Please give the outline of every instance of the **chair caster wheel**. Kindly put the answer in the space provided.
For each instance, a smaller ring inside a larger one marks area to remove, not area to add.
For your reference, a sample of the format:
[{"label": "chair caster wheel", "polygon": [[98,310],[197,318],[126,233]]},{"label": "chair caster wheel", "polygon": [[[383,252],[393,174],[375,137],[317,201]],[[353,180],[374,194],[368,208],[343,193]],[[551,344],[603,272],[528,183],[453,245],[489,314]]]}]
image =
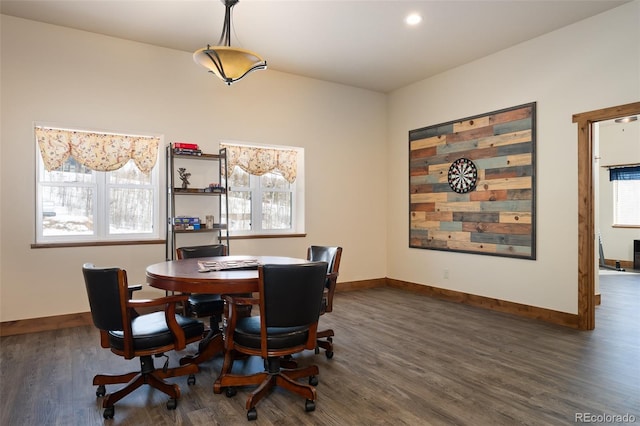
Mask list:
[{"label": "chair caster wheel", "polygon": [[306,399],[308,400],[305,401],[305,411],[308,412],[314,411],[316,407],[315,401]]},{"label": "chair caster wheel", "polygon": [[314,351],[316,355],[320,353],[320,350],[318,346],[316,346],[314,350]]},{"label": "chair caster wheel", "polygon": [[317,376],[309,376],[309,384],[312,386],[317,386],[319,382]]},{"label": "chair caster wheel", "polygon": [[96,391],[96,396],[98,397],[102,397],[106,395],[106,390],[105,385],[99,385]]},{"label": "chair caster wheel", "polygon": [[112,405],[111,407],[106,407],[103,413],[103,417],[106,419],[113,419],[114,415],[115,409]]},{"label": "chair caster wheel", "polygon": [[333,358],[334,353],[332,352],[334,351],[328,351],[328,349],[325,353],[327,359],[329,359]]},{"label": "chair caster wheel", "polygon": [[256,420],[258,416],[256,408],[255,407],[248,410],[247,415],[247,420],[251,421]]},{"label": "chair caster wheel", "polygon": [[167,405],[167,409],[170,410],[175,410],[177,407],[177,399],[174,399],[172,398],[168,400]]},{"label": "chair caster wheel", "polygon": [[237,390],[235,388],[231,387],[227,387],[225,390],[225,395],[230,398],[231,397],[235,396],[237,394]]},{"label": "chair caster wheel", "polygon": [[191,374],[192,375],[189,375],[187,382],[188,385],[193,385],[197,382],[196,381],[195,375]]}]

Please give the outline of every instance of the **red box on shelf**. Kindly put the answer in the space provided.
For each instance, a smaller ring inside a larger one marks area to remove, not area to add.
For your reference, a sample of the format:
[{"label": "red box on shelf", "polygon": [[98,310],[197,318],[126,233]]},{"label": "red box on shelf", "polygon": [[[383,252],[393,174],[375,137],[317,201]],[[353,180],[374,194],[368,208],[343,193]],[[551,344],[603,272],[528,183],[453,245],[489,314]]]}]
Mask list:
[{"label": "red box on shelf", "polygon": [[198,150],[199,148],[198,144],[193,143],[181,142],[174,142],[173,147],[176,149],[181,149]]}]

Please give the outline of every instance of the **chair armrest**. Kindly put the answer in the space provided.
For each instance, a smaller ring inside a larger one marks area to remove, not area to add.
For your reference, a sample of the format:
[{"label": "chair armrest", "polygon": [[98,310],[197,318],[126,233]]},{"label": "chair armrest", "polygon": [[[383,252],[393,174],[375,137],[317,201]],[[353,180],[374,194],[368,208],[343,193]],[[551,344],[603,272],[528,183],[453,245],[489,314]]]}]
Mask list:
[{"label": "chair armrest", "polygon": [[220,295],[225,301],[226,320],[224,323],[224,330],[223,328],[224,337],[223,341],[227,350],[232,349],[233,345],[233,330],[235,330],[238,318],[246,317],[248,315],[247,311],[243,312],[238,310],[240,307],[256,305],[261,301],[257,298],[235,295],[227,295]]},{"label": "chair armrest", "polygon": [[252,297],[248,297],[232,295],[220,295],[230,305],[238,305],[242,306],[253,305],[259,304],[259,299]]},{"label": "chair armrest", "polygon": [[128,288],[128,298],[131,299],[133,298],[133,293],[142,289],[142,285],[141,284],[138,284],[134,285],[129,285]]},{"label": "chair armrest", "polygon": [[325,300],[325,304],[324,308],[323,313],[332,312],[333,297],[334,295],[337,283],[338,273],[336,272],[327,273],[326,284],[325,286],[326,290],[324,296]]},{"label": "chair armrest", "polygon": [[[142,289],[142,284],[137,284],[133,285],[128,285],[128,300],[132,300],[134,296],[133,293]],[[134,317],[138,316],[138,313],[134,310],[133,314],[132,312],[132,317]]]},{"label": "chair armrest", "polygon": [[127,307],[135,308],[142,307],[146,307],[161,306],[167,304],[174,304],[185,302],[188,300],[188,295],[174,295],[170,296],[167,296],[154,299],[143,299],[131,300],[127,301]]},{"label": "chair armrest", "polygon": [[164,305],[165,320],[174,338],[176,350],[183,350],[186,346],[186,338],[183,330],[176,320],[176,306],[180,303],[185,303],[188,299],[188,295],[173,295],[155,299],[133,300],[127,301],[127,307],[134,308],[160,306]]}]

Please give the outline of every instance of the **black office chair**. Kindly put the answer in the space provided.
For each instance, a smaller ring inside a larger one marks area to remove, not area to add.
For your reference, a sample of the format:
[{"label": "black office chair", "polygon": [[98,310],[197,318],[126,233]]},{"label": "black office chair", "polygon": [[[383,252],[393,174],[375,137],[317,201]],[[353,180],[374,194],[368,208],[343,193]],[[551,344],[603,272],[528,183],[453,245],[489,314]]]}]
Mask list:
[{"label": "black office chair", "polygon": [[[237,386],[258,385],[248,398],[246,404],[248,421],[257,419],[256,404],[276,385],[305,397],[305,411],[315,410],[317,376],[320,371],[316,365],[293,369],[283,369],[280,364],[281,358],[309,349],[314,349],[316,345],[316,334],[325,283],[327,267],[327,262],[311,262],[306,264],[286,265],[264,265],[259,267],[259,299],[230,296],[224,296],[229,306],[229,310],[225,332],[225,355],[221,373],[214,385],[214,393],[221,393],[224,388],[228,397],[235,395]],[[234,359],[240,354],[260,356],[265,360],[266,371],[248,375],[231,374]],[[238,306],[258,304],[260,309],[260,315],[247,317],[239,314]],[[302,384],[296,380],[309,376],[309,384]]]},{"label": "black office chair", "polygon": [[[224,301],[219,294],[194,293],[189,295],[188,300],[185,306],[186,314],[200,318],[207,316],[210,320],[211,335],[221,331],[219,325],[222,320],[224,309]],[[216,245],[193,246],[187,247],[181,247],[176,250],[177,259],[198,258],[222,256],[227,256],[226,246],[221,243]]]},{"label": "black office chair", "polygon": [[[307,251],[307,259],[311,261],[322,261],[327,262],[328,266],[321,315],[333,311],[333,299],[336,288],[342,252],[342,247],[334,246],[310,246]],[[328,359],[333,358],[333,342],[334,331],[331,329],[317,331],[317,339],[316,353],[318,353],[320,348],[325,349],[325,354]]]},{"label": "black office chair", "polygon": [[[96,268],[93,264],[87,263],[82,266],[84,279],[94,325],[100,330],[101,346],[126,359],[140,358],[140,372],[134,372],[118,375],[96,375],[93,380],[93,384],[98,386],[96,393],[98,397],[106,395],[106,385],[128,383],[125,387],[114,393],[107,394],[103,400],[104,418],[113,418],[115,410],[115,403],[145,383],[170,396],[167,409],[176,409],[181,390],[177,384],[169,384],[164,379],[170,377],[189,375],[188,384],[196,383],[194,374],[198,371],[197,365],[187,365],[168,369],[168,357],[163,369],[155,369],[153,356],[161,356],[167,351],[184,349],[187,344],[200,340],[205,326],[200,321],[176,315],[176,305],[186,301],[187,296],[172,296],[149,300],[130,300],[126,271],[118,268]],[[134,308],[163,307],[163,311],[144,314],[135,313]]]}]

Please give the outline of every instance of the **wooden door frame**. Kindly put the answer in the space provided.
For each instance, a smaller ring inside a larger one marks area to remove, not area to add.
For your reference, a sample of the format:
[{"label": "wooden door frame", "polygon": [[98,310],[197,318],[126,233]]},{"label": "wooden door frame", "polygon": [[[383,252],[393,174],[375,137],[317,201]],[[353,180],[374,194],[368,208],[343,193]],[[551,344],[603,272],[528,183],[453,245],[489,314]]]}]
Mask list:
[{"label": "wooden door frame", "polygon": [[593,152],[592,125],[598,122],[611,119],[640,114],[640,102],[628,104],[575,114],[573,116],[573,122],[578,124],[578,255],[578,328],[584,330],[593,330],[595,326],[595,244],[593,174]]}]

